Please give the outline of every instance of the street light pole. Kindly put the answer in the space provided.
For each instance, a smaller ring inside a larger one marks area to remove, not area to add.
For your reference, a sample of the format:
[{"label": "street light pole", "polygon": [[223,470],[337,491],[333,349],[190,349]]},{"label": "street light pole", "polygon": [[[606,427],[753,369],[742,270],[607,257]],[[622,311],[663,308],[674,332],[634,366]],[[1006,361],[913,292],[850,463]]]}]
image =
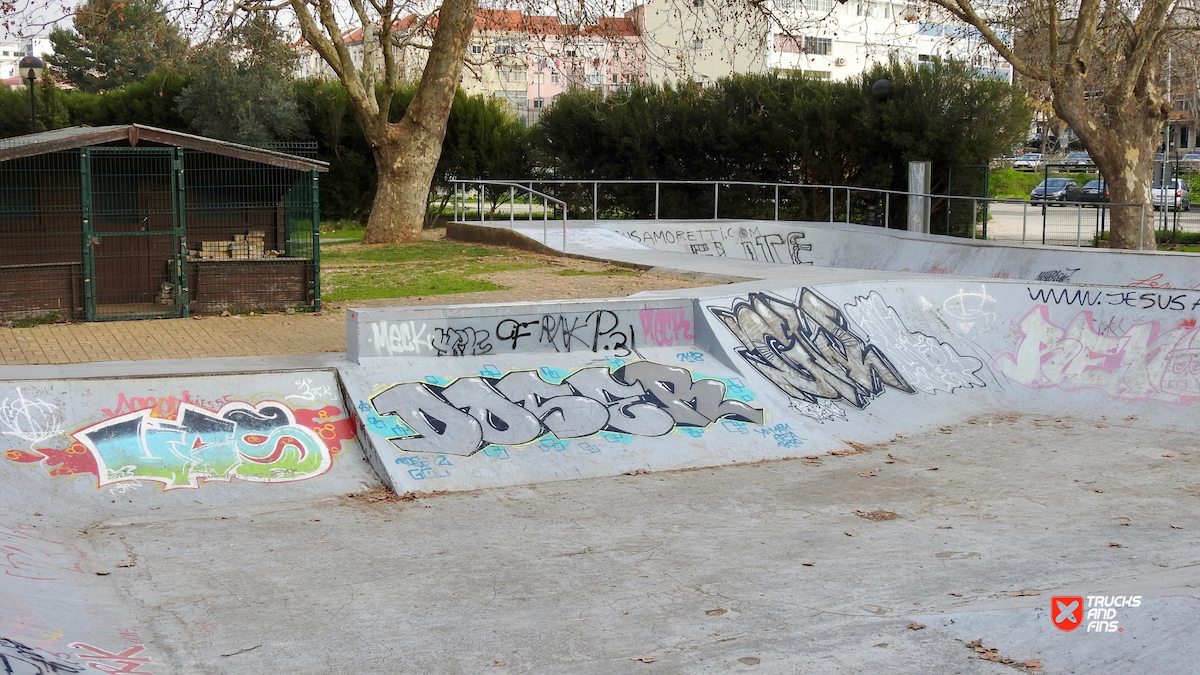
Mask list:
[{"label": "street light pole", "polygon": [[36,122],[35,97],[34,85],[37,79],[41,77],[44,69],[44,65],[41,59],[35,56],[30,55],[22,58],[18,64],[18,70],[22,75],[22,77],[28,80],[28,86],[30,94],[30,134],[37,133]]}]

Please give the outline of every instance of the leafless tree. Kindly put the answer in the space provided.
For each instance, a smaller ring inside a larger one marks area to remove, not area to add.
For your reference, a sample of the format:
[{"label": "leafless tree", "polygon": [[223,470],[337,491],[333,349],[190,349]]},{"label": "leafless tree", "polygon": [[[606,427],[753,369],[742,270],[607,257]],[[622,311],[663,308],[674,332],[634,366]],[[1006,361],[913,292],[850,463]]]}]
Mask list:
[{"label": "leafless tree", "polygon": [[[922,0],[975,28],[1023,77],[1050,87],[1055,114],[1071,126],[1107,181],[1113,202],[1135,203],[1150,208],[1153,158],[1171,107],[1164,97],[1161,75],[1167,47],[1198,28],[1195,0],[1017,0],[999,4],[982,0]],[[1112,244],[1120,248],[1155,248],[1153,227],[1142,227],[1141,211],[1117,207],[1112,214]]]}]

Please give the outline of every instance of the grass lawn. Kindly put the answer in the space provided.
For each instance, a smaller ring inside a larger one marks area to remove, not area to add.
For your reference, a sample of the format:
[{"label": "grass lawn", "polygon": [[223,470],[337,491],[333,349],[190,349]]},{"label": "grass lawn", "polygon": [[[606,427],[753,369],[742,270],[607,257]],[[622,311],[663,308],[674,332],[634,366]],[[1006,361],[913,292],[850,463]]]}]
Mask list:
[{"label": "grass lawn", "polygon": [[[351,242],[335,243],[322,247],[322,295],[324,300],[336,302],[399,297],[420,296],[499,290],[503,287],[475,277],[482,274],[507,270],[528,269],[545,265],[534,255],[493,247],[470,245],[449,241],[423,241],[411,244],[363,245]],[[331,230],[325,237],[336,238],[337,232],[353,232],[353,230]]]}]

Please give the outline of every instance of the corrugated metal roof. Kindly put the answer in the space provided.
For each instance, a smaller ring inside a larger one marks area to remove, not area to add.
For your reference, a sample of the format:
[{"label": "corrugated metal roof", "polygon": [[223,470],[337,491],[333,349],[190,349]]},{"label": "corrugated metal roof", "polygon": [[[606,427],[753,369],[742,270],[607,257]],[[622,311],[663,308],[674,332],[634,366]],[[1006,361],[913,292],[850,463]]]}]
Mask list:
[{"label": "corrugated metal roof", "polygon": [[269,165],[300,170],[316,169],[322,172],[329,171],[327,162],[205,137],[136,124],[93,127],[72,127],[0,140],[0,162],[9,160],[89,146],[118,143],[135,146],[144,141],[160,145],[179,147],[243,159]]}]

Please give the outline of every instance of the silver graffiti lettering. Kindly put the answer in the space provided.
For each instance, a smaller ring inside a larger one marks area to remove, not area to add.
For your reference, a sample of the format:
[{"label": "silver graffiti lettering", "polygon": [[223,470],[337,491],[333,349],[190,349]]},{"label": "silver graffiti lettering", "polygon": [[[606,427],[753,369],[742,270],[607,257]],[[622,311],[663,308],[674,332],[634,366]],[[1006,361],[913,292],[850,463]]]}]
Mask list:
[{"label": "silver graffiti lettering", "polygon": [[396,384],[370,399],[377,413],[399,417],[412,434],[388,440],[402,451],[469,456],[490,445],[518,445],[531,442],[548,432],[561,439],[585,437],[603,431],[643,436],[663,436],[678,426],[704,427],[722,418],[757,424],[763,424],[764,412],[743,402],[725,398],[726,383],[706,377],[693,381],[693,375],[684,368],[640,361],[611,372],[605,367],[584,368],[570,375],[560,384],[547,383],[538,371],[513,371],[500,378],[467,376],[445,386],[419,382]]},{"label": "silver graffiti lettering", "polygon": [[743,345],[737,351],[749,364],[789,396],[812,403],[821,399],[846,402],[861,410],[888,387],[911,393],[916,393],[877,346],[868,343],[854,332],[838,308],[806,287],[801,292],[799,305],[762,293],[752,293],[745,299],[737,299],[729,310],[714,307],[709,309],[734,335]]}]

